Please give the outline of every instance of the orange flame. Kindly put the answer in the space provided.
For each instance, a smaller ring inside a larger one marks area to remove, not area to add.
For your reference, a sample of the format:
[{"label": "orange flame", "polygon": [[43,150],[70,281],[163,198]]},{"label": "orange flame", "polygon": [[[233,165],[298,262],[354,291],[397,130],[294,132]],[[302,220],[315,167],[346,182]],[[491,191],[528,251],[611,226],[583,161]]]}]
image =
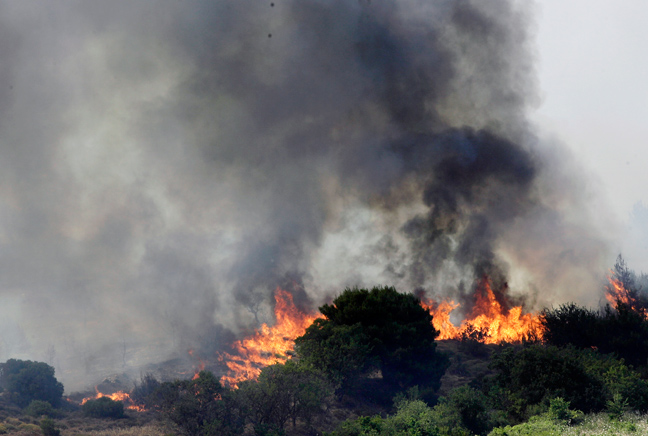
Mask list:
[{"label": "orange flame", "polygon": [[99,391],[97,386],[95,386],[96,395],[91,397],[87,397],[81,400],[80,406],[86,403],[86,402],[104,397],[107,397],[115,401],[122,401],[126,409],[142,412],[147,410],[142,406],[135,404],[128,393],[121,391],[116,392],[111,394],[105,394]]},{"label": "orange flame", "polygon": [[307,327],[317,318],[317,314],[304,314],[295,306],[292,295],[278,287],[275,292],[275,313],[276,322],[273,327],[263,324],[252,336],[234,343],[233,347],[236,351],[236,356],[225,352],[220,355],[219,360],[224,361],[229,370],[227,374],[221,377],[221,383],[235,388],[242,381],[257,378],[263,367],[277,363],[283,363],[288,359],[287,354],[294,349],[294,339],[304,334]]},{"label": "orange flame", "polygon": [[514,343],[522,342],[527,337],[531,335],[541,338],[542,328],[538,315],[527,313],[523,315],[521,306],[516,306],[506,310],[496,298],[487,279],[484,279],[475,292],[475,305],[472,311],[461,324],[458,328],[450,320],[450,313],[460,305],[453,301],[444,301],[438,304],[432,301],[422,301],[421,305],[430,311],[433,317],[433,325],[440,333],[437,339],[441,340],[450,339],[459,339],[464,335],[468,335],[472,332],[478,332],[481,341],[488,344],[493,344],[505,342]]},{"label": "orange flame", "polygon": [[605,296],[611,306],[616,307],[618,303],[624,304],[632,310],[636,312],[643,313],[648,319],[648,312],[645,312],[645,308],[632,292],[624,286],[620,280],[613,278],[613,272],[607,277],[610,284],[606,286],[607,292]]},{"label": "orange flame", "polygon": [[[199,364],[197,369],[194,370],[194,375],[191,380],[195,380],[199,378],[199,373],[204,370],[205,370],[205,363],[199,356],[198,358]],[[192,357],[194,357],[194,351],[195,350],[191,349],[187,353]]]}]

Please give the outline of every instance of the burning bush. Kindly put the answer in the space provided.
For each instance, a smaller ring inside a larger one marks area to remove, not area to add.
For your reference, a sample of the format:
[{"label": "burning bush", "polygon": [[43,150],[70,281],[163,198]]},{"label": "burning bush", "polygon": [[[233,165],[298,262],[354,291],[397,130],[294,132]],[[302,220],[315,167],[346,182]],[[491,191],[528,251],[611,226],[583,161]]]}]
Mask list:
[{"label": "burning bush", "polygon": [[113,400],[108,397],[101,397],[94,400],[89,400],[82,405],[82,410],[85,416],[96,418],[114,418],[116,419],[124,417],[124,406],[122,402]]},{"label": "burning bush", "polygon": [[563,347],[570,345],[582,349],[596,349],[603,353],[613,353],[636,367],[645,366],[648,360],[648,321],[643,310],[635,310],[632,306],[618,300],[614,309],[608,305],[605,309],[599,312],[580,307],[572,303],[563,305],[556,309],[547,309],[541,314],[541,319],[544,329],[544,339],[547,344]]}]

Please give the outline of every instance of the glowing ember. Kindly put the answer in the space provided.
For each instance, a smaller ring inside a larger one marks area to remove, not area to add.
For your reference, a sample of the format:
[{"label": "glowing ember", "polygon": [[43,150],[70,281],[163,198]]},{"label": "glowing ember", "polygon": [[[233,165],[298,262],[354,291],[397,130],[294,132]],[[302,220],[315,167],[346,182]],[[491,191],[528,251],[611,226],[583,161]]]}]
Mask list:
[{"label": "glowing ember", "polygon": [[468,335],[472,332],[478,332],[481,341],[488,344],[493,344],[505,342],[514,343],[522,342],[524,338],[533,335],[541,337],[541,324],[538,316],[530,313],[523,314],[521,305],[507,310],[497,300],[488,282],[485,278],[475,292],[475,305],[472,311],[461,324],[458,328],[450,320],[450,313],[460,305],[452,301],[445,301],[438,304],[432,301],[422,302],[422,306],[430,311],[433,316],[433,325],[440,333],[437,339],[441,340],[450,339],[459,339],[464,335]]},{"label": "glowing ember", "polygon": [[221,383],[234,387],[241,381],[257,378],[263,367],[277,363],[284,363],[287,359],[287,354],[294,349],[294,339],[304,334],[307,327],[317,318],[317,314],[305,314],[298,310],[294,304],[292,295],[278,287],[275,292],[275,314],[276,322],[274,326],[270,327],[264,324],[250,337],[234,343],[233,347],[236,351],[236,355],[222,353],[218,360],[224,361],[230,371],[221,378]]},{"label": "glowing ember", "polygon": [[92,397],[88,397],[83,399],[80,404],[81,405],[85,404],[87,401],[92,400],[98,399],[103,397],[107,397],[115,401],[121,401],[126,409],[142,412],[147,410],[143,407],[135,404],[128,393],[121,391],[116,392],[111,394],[105,394],[99,391],[97,387],[95,387],[96,395]]}]

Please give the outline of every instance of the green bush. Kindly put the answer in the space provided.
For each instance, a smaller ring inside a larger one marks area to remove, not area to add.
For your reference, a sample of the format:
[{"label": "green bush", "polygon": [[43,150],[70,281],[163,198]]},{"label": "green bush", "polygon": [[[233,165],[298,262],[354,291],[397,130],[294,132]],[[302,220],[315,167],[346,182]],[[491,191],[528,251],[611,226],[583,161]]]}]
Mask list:
[{"label": "green bush", "polygon": [[60,436],[60,431],[55,425],[54,421],[50,418],[46,418],[40,421],[40,428],[44,436]]},{"label": "green bush", "polygon": [[543,404],[547,405],[551,398],[560,397],[570,402],[575,408],[588,412],[602,410],[605,404],[606,390],[604,382],[596,372],[588,368],[584,362],[589,357],[584,351],[571,348],[561,348],[550,346],[533,345],[519,349],[508,347],[493,357],[491,366],[497,373],[491,387],[491,397],[499,408],[506,410],[513,421],[522,422],[534,413],[530,407]]},{"label": "green bush", "polygon": [[55,410],[49,402],[38,400],[33,400],[24,410],[24,414],[35,417],[46,416],[50,418],[56,416]]},{"label": "green bush", "polygon": [[216,377],[210,371],[201,371],[195,380],[179,380],[161,383],[159,387],[148,397],[151,404],[171,421],[182,429],[184,433],[191,436],[206,435],[217,435],[221,436],[242,434],[244,425],[244,413],[238,401],[237,393],[223,388]]},{"label": "green bush", "polygon": [[102,397],[95,400],[89,400],[82,405],[82,410],[85,416],[96,418],[122,418],[124,415],[124,407],[122,401],[115,401],[107,397]]},{"label": "green bush", "polygon": [[0,385],[7,393],[7,399],[21,407],[26,407],[31,401],[36,400],[46,401],[56,408],[59,405],[64,391],[64,386],[54,377],[54,368],[45,363],[39,362],[25,361],[14,359],[11,359],[0,365]]}]

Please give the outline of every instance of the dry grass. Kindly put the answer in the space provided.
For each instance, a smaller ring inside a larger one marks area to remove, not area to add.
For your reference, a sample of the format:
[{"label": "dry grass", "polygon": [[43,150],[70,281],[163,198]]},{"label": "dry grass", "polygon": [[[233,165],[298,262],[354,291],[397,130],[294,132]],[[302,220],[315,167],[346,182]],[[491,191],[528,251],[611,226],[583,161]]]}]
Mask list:
[{"label": "dry grass", "polygon": [[586,416],[584,422],[577,426],[567,428],[563,434],[567,436],[629,436],[648,435],[648,415],[641,415],[632,413],[628,413],[619,421],[611,421],[606,414],[594,414]]},{"label": "dry grass", "polygon": [[176,434],[163,425],[149,424],[150,425],[127,427],[121,427],[117,426],[110,428],[100,430],[86,431],[79,431],[76,429],[66,429],[61,431],[61,436],[162,436]]}]

